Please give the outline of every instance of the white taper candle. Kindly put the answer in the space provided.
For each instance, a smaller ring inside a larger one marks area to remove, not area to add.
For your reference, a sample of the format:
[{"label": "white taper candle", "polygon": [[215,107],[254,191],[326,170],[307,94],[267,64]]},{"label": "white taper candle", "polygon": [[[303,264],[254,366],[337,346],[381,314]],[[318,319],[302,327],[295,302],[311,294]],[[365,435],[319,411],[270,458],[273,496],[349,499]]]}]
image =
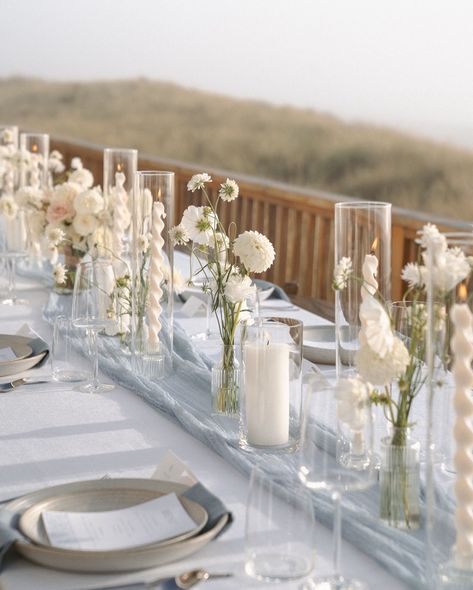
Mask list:
[{"label": "white taper candle", "polygon": [[455,565],[462,569],[473,569],[473,429],[472,425],[473,415],[473,402],[471,394],[473,386],[473,372],[471,366],[473,358],[473,315],[465,303],[454,305],[451,311],[451,317],[454,328],[454,332],[451,342],[452,351],[454,356],[453,369],[455,384],[454,406],[456,416],[454,428],[454,437],[456,448],[454,458],[454,462],[456,470],[455,494],[456,500],[455,520],[456,532],[456,541],[454,549],[454,557]]},{"label": "white taper candle", "polygon": [[148,308],[148,329],[149,327],[148,342],[150,348],[156,347],[159,342],[159,333],[161,329],[160,315],[162,310],[161,305],[161,300],[163,293],[161,286],[164,275],[163,271],[164,265],[163,251],[164,241],[162,234],[164,227],[164,222],[165,214],[163,202],[158,201],[153,203],[152,216],[152,231],[150,261],[148,276],[149,293]]},{"label": "white taper candle", "polygon": [[124,186],[126,178],[122,172],[117,172],[115,175],[115,196],[113,216],[113,246],[114,252],[117,256],[121,256],[123,249],[123,239],[130,220],[129,215],[127,201],[128,196]]}]

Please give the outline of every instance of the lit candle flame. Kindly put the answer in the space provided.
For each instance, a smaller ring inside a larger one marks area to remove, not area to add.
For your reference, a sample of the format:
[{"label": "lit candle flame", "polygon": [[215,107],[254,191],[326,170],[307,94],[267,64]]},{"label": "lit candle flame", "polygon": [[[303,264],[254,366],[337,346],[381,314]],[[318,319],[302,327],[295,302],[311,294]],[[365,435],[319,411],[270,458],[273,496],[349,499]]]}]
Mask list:
[{"label": "lit candle flame", "polygon": [[36,152],[38,151],[38,147],[37,144],[33,144],[31,150],[32,152]]},{"label": "lit candle flame", "polygon": [[374,255],[376,251],[378,243],[378,239],[376,236],[372,243],[370,253],[372,255]]},{"label": "lit candle flame", "polygon": [[464,302],[466,301],[467,297],[467,289],[464,283],[461,283],[458,288],[458,292],[457,293],[459,301]]},{"label": "lit candle flame", "polygon": [[122,170],[122,165],[123,164],[119,163],[117,165],[117,172],[121,172]]}]

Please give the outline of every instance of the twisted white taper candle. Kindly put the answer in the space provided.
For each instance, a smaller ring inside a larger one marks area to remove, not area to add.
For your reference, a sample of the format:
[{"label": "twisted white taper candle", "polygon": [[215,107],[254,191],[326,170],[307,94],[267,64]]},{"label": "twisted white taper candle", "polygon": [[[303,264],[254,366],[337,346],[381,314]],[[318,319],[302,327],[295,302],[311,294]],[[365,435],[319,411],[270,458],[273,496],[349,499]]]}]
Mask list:
[{"label": "twisted white taper candle", "polygon": [[159,333],[161,329],[160,315],[162,310],[160,302],[163,294],[161,283],[164,277],[163,269],[164,265],[163,249],[164,241],[162,234],[164,227],[165,212],[163,203],[158,201],[153,203],[152,222],[152,232],[150,262],[148,274],[148,325],[149,329],[148,344],[151,349],[156,348],[159,342]]},{"label": "twisted white taper candle", "polygon": [[451,317],[454,327],[454,332],[451,343],[452,351],[454,355],[453,370],[455,385],[454,405],[456,416],[454,435],[456,446],[454,461],[457,475],[455,485],[456,508],[455,513],[456,539],[454,550],[454,560],[457,567],[464,569],[473,570],[473,424],[473,401],[471,395],[473,384],[473,372],[471,366],[473,358],[473,316],[467,305],[463,303],[454,305],[451,311]]},{"label": "twisted white taper candle", "polygon": [[126,178],[122,172],[117,172],[115,175],[115,198],[113,216],[113,243],[112,243],[114,252],[117,256],[121,256],[124,248],[123,240],[125,232],[129,224],[129,215],[127,203],[127,193],[124,187],[124,185]]}]

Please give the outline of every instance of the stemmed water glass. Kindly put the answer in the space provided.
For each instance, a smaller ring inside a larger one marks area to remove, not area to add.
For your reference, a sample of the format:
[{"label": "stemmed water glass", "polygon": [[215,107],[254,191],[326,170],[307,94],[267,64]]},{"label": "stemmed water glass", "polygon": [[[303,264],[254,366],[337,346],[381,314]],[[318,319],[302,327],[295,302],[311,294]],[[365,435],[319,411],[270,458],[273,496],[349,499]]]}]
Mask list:
[{"label": "stemmed water glass", "polygon": [[23,305],[28,304],[28,300],[18,298],[16,294],[16,268],[17,262],[27,256],[28,234],[28,227],[25,212],[20,208],[14,217],[9,217],[3,216],[2,221],[2,227],[0,231],[0,256],[7,271],[8,283],[6,297],[1,300],[0,303],[8,305]]},{"label": "stemmed water glass", "polygon": [[80,391],[91,393],[105,392],[113,389],[114,385],[100,382],[98,376],[98,357],[97,338],[99,333],[107,329],[113,330],[117,325],[117,320],[119,316],[118,301],[115,288],[116,282],[114,267],[112,261],[104,259],[92,260],[94,261],[81,262],[78,266],[75,278],[72,307],[72,321],[74,326],[78,328],[85,328],[89,334],[91,351],[93,358],[94,368],[92,381],[79,387]]},{"label": "stemmed water glass", "polygon": [[[302,446],[300,456],[299,478],[308,489],[318,491],[324,490],[329,492],[334,505],[333,530],[333,573],[327,577],[310,579],[303,582],[302,590],[363,590],[367,587],[361,582],[343,577],[340,572],[341,526],[341,500],[343,492],[364,490],[374,483],[373,436],[372,417],[366,385],[351,373],[349,382],[345,377],[337,378],[335,371],[321,375],[314,374],[305,402],[304,423],[302,429]],[[355,378],[359,388],[354,390],[351,386]]]}]

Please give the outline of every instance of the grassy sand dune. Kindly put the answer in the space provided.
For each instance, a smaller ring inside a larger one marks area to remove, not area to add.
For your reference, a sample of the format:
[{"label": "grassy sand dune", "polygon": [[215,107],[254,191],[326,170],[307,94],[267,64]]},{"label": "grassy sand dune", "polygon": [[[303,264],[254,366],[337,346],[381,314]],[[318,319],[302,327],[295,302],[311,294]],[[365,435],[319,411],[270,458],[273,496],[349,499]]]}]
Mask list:
[{"label": "grassy sand dune", "polygon": [[172,84],[139,79],[123,81],[79,83],[44,82],[40,80],[11,78],[0,80],[0,121],[16,123],[25,128],[112,145],[129,146],[154,155],[217,167],[372,200],[387,200],[401,206],[464,219],[473,219],[473,153],[374,126],[344,123],[336,118],[309,110],[274,106],[258,101],[239,100],[188,89]]}]

